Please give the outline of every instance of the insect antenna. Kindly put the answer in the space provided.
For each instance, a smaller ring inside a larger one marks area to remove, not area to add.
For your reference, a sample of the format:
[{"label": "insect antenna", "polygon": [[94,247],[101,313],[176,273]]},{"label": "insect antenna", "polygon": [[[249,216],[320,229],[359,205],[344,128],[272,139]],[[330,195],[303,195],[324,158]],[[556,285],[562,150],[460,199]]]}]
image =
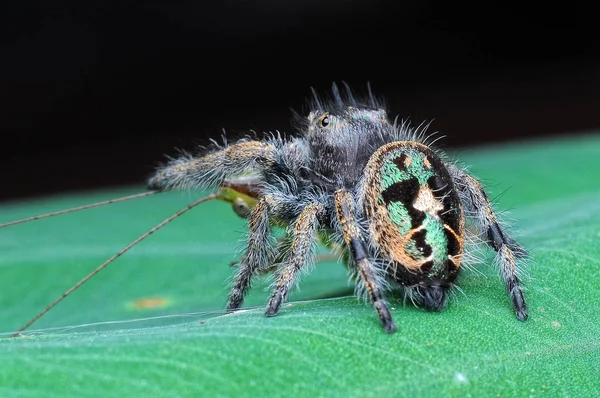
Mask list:
[{"label": "insect antenna", "polygon": [[119,257],[143,240],[164,226],[188,211],[200,204],[209,200],[215,199],[219,198],[217,194],[213,193],[195,201],[172,215],[155,226],[126,246],[99,266],[61,295],[13,334],[10,337],[18,337],[21,333],[49,311],[61,301],[86,282]]},{"label": "insect antenna", "polygon": [[0,224],[0,228],[11,226],[23,223],[51,217],[69,213],[101,206],[125,201],[139,198],[149,196],[155,194],[160,193],[160,191],[150,191],[142,193],[119,198],[113,199],[72,208],[49,213],[35,216],[2,224]]}]

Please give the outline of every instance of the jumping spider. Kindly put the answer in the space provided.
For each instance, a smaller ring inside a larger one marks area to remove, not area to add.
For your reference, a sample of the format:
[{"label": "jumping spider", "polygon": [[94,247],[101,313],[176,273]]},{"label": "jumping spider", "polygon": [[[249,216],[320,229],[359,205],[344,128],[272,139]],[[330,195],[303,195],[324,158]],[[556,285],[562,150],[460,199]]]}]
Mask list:
[{"label": "jumping spider", "polygon": [[[385,331],[391,333],[397,330],[385,299],[385,292],[399,287],[415,303],[428,310],[439,311],[445,307],[448,294],[460,270],[465,252],[465,242],[480,235],[497,252],[496,260],[519,321],[527,318],[526,304],[520,285],[516,260],[527,255],[526,251],[501,228],[496,215],[480,183],[458,166],[443,159],[441,154],[429,146],[422,134],[406,125],[392,122],[370,91],[365,100],[356,100],[348,88],[342,96],[334,83],[332,99],[324,101],[315,94],[311,104],[312,110],[307,118],[300,121],[300,137],[284,138],[274,134],[262,140],[242,139],[234,144],[215,147],[198,157],[183,155],[160,167],[148,182],[149,189],[163,191],[191,188],[196,189],[217,188],[226,180],[248,172],[254,173],[255,202],[248,216],[247,250],[241,259],[227,304],[228,312],[240,309],[253,277],[272,267],[278,248],[270,227],[275,224],[286,225],[290,237],[283,262],[276,265],[274,290],[268,303],[267,316],[277,315],[290,290],[314,259],[314,242],[322,233],[346,249],[349,255],[348,266],[357,281],[357,290],[366,294],[374,305]],[[466,221],[472,222],[475,233],[465,227]]]}]

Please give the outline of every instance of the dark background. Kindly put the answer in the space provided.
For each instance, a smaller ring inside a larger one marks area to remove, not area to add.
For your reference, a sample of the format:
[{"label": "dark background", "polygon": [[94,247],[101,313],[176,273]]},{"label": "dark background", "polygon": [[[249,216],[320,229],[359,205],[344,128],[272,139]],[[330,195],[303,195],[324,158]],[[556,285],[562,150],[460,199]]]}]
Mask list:
[{"label": "dark background", "polygon": [[591,2],[523,3],[401,1],[230,1],[178,1],[174,2],[9,2],[0,13],[0,171],[0,200],[141,182],[165,154],[175,154],[174,147],[189,149],[211,137],[218,137],[223,127],[232,137],[250,129],[291,131],[289,107],[302,111],[311,85],[321,91],[328,90],[332,82],[344,80],[361,93],[368,80],[376,93],[386,98],[391,114],[410,118],[414,123],[434,119],[431,129],[445,132],[444,148],[590,131],[600,128],[600,33],[598,7]]}]

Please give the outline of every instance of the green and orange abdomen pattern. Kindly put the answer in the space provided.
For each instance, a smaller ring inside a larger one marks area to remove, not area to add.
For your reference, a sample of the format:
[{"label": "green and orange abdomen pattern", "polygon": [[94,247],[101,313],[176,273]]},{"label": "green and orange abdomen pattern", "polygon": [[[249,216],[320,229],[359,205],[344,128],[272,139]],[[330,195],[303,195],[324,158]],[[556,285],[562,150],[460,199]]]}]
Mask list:
[{"label": "green and orange abdomen pattern", "polygon": [[365,213],[369,220],[373,246],[378,247],[380,255],[394,264],[387,270],[390,278],[403,285],[428,284],[433,283],[440,284],[451,283],[455,278],[459,270],[463,253],[464,220],[462,207],[449,173],[442,161],[429,147],[418,143],[401,141],[388,144],[380,148],[371,156],[365,171]]}]

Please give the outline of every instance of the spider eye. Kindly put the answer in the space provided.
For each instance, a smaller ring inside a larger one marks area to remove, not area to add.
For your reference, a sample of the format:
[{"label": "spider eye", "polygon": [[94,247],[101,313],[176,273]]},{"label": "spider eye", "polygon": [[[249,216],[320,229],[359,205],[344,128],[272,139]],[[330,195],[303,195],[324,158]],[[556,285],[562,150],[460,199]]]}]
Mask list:
[{"label": "spider eye", "polygon": [[320,126],[323,127],[327,127],[330,123],[329,114],[327,113],[322,116],[321,115],[320,122]]}]

